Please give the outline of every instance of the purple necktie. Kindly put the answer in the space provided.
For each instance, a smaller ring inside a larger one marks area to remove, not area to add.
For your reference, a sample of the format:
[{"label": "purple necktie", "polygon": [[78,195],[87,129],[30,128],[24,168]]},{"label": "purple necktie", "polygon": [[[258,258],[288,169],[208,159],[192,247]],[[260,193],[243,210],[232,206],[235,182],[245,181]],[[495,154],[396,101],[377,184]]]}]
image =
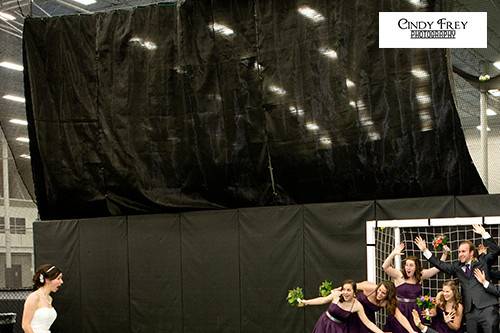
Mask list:
[{"label": "purple necktie", "polygon": [[471,271],[470,264],[466,264],[465,266],[466,266],[465,270],[465,274],[469,279],[471,276]]}]

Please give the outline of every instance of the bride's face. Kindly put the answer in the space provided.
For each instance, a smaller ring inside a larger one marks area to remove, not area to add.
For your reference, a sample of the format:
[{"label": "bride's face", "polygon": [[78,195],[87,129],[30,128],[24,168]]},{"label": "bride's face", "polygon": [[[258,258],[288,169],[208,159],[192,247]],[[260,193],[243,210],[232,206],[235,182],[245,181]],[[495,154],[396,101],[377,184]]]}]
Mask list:
[{"label": "bride's face", "polygon": [[63,276],[61,272],[55,279],[51,280],[47,280],[47,283],[49,288],[51,292],[56,292],[63,283]]}]

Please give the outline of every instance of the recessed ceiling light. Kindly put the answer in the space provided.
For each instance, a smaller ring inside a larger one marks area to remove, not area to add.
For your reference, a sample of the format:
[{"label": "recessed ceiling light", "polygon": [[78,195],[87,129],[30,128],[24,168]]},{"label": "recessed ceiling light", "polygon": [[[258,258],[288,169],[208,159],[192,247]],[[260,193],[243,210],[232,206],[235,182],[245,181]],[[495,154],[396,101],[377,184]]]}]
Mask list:
[{"label": "recessed ceiling light", "polygon": [[18,119],[10,119],[9,122],[14,124],[21,125],[28,125],[28,122],[26,120]]},{"label": "recessed ceiling light", "polygon": [[74,1],[84,5],[88,5],[96,3],[96,0],[72,0]]},{"label": "recessed ceiling light", "polygon": [[13,63],[3,61],[5,62],[0,62],[0,66],[2,66],[2,67],[18,71],[23,71],[23,66]]},{"label": "recessed ceiling light", "polygon": [[348,88],[351,88],[355,86],[354,82],[347,78],[346,80],[346,84]]},{"label": "recessed ceiling light", "polygon": [[12,15],[2,12],[0,12],[0,17],[6,20],[15,20],[15,17]]},{"label": "recessed ceiling light", "polygon": [[486,114],[489,116],[494,116],[498,114],[493,110],[488,108],[486,111]]},{"label": "recessed ceiling light", "polygon": [[[481,130],[481,126],[479,124],[476,128],[476,129]],[[491,131],[491,130],[488,126],[487,129],[488,132]]]},{"label": "recessed ceiling light", "polygon": [[500,70],[500,61],[497,61],[492,64],[496,67],[496,68]]},{"label": "recessed ceiling light", "polygon": [[29,142],[29,138],[25,137],[17,137],[16,140],[20,142],[24,142],[27,143]]},{"label": "recessed ceiling light", "polygon": [[500,97],[500,89],[492,89],[488,90],[488,91],[491,95],[496,97]]},{"label": "recessed ceiling light", "polygon": [[18,102],[25,103],[25,98],[17,96],[11,95],[4,95],[3,98],[9,100],[10,100]]},{"label": "recessed ceiling light", "polygon": [[26,154],[21,154],[20,156],[21,158],[30,159],[30,155]]}]

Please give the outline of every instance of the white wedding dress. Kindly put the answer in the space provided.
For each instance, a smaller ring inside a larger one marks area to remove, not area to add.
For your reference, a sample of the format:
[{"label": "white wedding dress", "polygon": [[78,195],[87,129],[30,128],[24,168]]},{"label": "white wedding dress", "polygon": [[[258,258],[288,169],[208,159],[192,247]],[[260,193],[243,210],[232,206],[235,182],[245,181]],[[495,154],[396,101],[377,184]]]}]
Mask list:
[{"label": "white wedding dress", "polygon": [[34,333],[50,333],[50,327],[55,320],[57,316],[56,310],[52,307],[41,307],[41,308],[36,309],[31,322],[31,326]]}]

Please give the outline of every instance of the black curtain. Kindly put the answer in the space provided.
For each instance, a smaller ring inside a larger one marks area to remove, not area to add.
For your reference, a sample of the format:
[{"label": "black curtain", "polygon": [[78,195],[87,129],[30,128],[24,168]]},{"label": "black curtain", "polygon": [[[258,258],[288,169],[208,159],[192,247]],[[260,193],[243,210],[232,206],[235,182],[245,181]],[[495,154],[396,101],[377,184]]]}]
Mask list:
[{"label": "black curtain", "polygon": [[[186,1],[90,15],[26,19],[24,31],[24,57],[31,156],[37,201],[41,217],[47,219],[154,213],[206,209],[447,195],[484,194],[486,190],[469,156],[451,92],[446,51],[439,49],[378,49],[378,11],[413,11],[418,9],[406,1],[352,1],[214,0],[209,1]],[[427,7],[418,10],[441,10],[441,2],[429,1]],[[315,10],[315,15],[303,16],[304,10]]]}]

